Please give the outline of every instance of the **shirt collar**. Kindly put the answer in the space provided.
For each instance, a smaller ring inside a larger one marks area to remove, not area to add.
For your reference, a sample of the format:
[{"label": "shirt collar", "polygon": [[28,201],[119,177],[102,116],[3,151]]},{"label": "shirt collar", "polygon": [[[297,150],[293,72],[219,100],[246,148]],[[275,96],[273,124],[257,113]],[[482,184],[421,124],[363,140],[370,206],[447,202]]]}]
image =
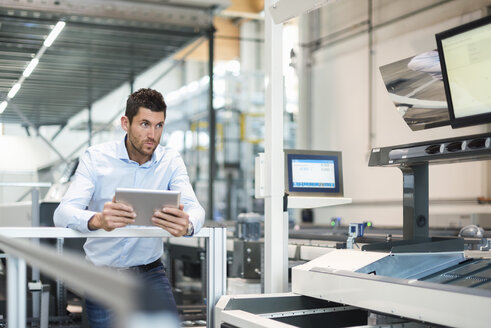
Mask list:
[{"label": "shirt collar", "polygon": [[117,158],[127,162],[130,162],[129,156],[125,144],[127,136],[126,133],[123,139],[119,142],[117,144],[116,152]]},{"label": "shirt collar", "polygon": [[[117,144],[116,154],[119,159],[129,163],[131,161],[129,157],[126,145],[127,134],[126,134],[123,139],[119,142]],[[158,145],[155,150],[150,160],[142,165],[146,167],[154,165],[163,155],[164,151],[164,149],[162,146]]]},{"label": "shirt collar", "polygon": [[150,161],[151,165],[153,165],[159,161],[162,157],[164,153],[164,147],[161,146],[159,142],[152,156]]}]

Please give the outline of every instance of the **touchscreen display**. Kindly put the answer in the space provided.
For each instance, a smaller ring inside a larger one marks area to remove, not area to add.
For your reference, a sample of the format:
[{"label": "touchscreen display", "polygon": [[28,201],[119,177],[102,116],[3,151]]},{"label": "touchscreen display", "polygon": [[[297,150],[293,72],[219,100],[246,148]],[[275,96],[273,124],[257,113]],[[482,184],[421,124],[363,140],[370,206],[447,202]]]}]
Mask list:
[{"label": "touchscreen display", "polygon": [[343,196],[341,152],[333,151],[297,150],[285,150],[285,183],[286,191],[289,195],[306,196]]}]

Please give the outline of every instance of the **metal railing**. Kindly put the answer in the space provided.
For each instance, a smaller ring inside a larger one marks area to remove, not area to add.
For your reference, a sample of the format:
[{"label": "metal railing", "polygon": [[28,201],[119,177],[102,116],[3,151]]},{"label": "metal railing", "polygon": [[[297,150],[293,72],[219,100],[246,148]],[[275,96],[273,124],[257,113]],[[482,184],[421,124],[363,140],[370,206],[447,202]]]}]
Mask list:
[{"label": "metal railing", "polygon": [[[31,224],[34,228],[40,226],[40,188],[50,188],[53,184],[49,182],[0,182],[0,187],[31,188],[16,201],[19,202],[24,199],[27,195],[31,194]],[[37,298],[33,298],[32,303],[33,313],[33,317],[38,318],[40,315],[40,300]],[[40,278],[40,274],[38,268],[33,268],[31,272],[31,279],[34,281],[38,281]],[[39,240],[37,239],[33,241],[39,244]]]},{"label": "metal railing", "polygon": [[12,187],[31,188],[17,200],[20,201],[26,197],[30,192],[32,203],[32,226],[39,226],[39,204],[40,200],[39,189],[42,188],[49,188],[53,185],[49,182],[0,182],[0,187]]},{"label": "metal railing", "polygon": [[[6,253],[8,261],[7,268],[7,317],[8,327],[26,328],[26,264],[33,266],[52,277],[61,278],[68,287],[76,291],[81,291],[88,296],[107,304],[114,309],[117,316],[118,327],[156,327],[153,320],[146,325],[141,321],[145,318],[139,308],[135,307],[135,297],[142,293],[141,286],[129,277],[122,275],[115,275],[112,269],[88,265],[83,258],[58,254],[55,250],[21,240],[14,240],[18,238],[122,238],[173,237],[168,232],[159,228],[131,228],[119,229],[109,232],[99,230],[87,233],[83,233],[67,228],[58,228],[41,227],[37,228],[0,228],[0,249]],[[213,327],[214,323],[213,309],[218,300],[226,291],[226,229],[222,227],[205,228],[200,230],[193,238],[206,238],[207,296],[206,304],[207,308],[207,327]]]}]

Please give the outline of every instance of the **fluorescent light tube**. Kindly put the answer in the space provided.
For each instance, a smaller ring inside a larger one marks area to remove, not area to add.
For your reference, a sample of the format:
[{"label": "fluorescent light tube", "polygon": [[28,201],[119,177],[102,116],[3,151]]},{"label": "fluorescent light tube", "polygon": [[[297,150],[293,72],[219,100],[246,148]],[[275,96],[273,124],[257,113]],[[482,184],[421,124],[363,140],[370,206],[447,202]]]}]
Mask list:
[{"label": "fluorescent light tube", "polygon": [[27,78],[28,77],[30,76],[32,72],[35,68],[39,62],[39,59],[37,58],[33,58],[29,64],[26,68],[23,73],[23,76]]},{"label": "fluorescent light tube", "polygon": [[2,114],[6,108],[8,104],[8,102],[6,101],[2,101],[4,102],[0,103],[0,114]]},{"label": "fluorescent light tube", "polygon": [[63,21],[59,21],[55,26],[44,42],[44,46],[49,47],[50,47],[57,37],[61,31],[65,26],[66,23]]},{"label": "fluorescent light tube", "polygon": [[19,90],[21,86],[21,84],[20,83],[16,83],[11,89],[8,94],[7,97],[10,99],[14,98],[17,93]]}]

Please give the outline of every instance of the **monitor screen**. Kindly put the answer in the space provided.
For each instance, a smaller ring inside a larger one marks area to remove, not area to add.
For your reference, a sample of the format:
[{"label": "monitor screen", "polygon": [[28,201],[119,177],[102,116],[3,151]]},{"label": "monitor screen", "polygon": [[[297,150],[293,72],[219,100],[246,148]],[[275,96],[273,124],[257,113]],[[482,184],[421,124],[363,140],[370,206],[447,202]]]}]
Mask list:
[{"label": "monitor screen", "polygon": [[286,167],[285,174],[286,179],[285,184],[287,194],[291,195],[328,196],[343,196],[342,179],[341,152],[320,151],[298,150],[285,150]]},{"label": "monitor screen", "polygon": [[487,123],[491,122],[491,15],[484,18],[452,29],[438,34],[436,36],[443,78],[449,111],[450,121],[453,128]]}]

